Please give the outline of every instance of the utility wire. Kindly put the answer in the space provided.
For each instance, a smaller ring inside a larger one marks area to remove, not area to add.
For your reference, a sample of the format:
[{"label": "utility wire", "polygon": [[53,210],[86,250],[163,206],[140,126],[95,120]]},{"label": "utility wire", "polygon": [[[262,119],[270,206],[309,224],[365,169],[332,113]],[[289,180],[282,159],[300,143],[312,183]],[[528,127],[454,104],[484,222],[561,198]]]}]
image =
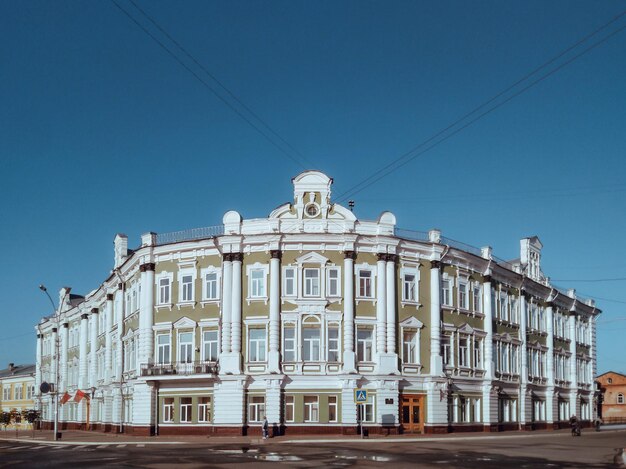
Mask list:
[{"label": "utility wire", "polygon": [[[300,167],[306,169],[304,165],[296,158],[277,143],[258,126],[218,92],[191,68],[177,55],[145,27],[133,16],[115,0],[110,0],[115,6],[146,34],[153,40],[177,62],[215,96],[233,111],[242,119],[262,136],[277,149]],[[244,105],[243,107],[247,109]]]},{"label": "utility wire", "polygon": [[593,279],[556,279],[552,281],[559,282],[599,282],[620,281],[626,281],[626,277],[620,277],[619,278],[615,278]]},{"label": "utility wire", "polygon": [[311,167],[310,163],[302,154],[280,135],[264,120],[244,103],[212,73],[201,63],[167,31],[150,15],[144,10],[133,0],[129,0],[140,13],[147,19],[173,43],[181,51],[234,100],[249,113],[278,139],[301,159]]},{"label": "utility wire", "polygon": [[626,26],[619,28],[557,67],[498,104],[479,115],[458,129],[449,134],[424,150],[412,156],[411,155],[465,120],[469,117],[487,106],[531,77],[611,25],[626,14],[625,9],[603,25],[561,52],[494,96],[478,106],[432,136],[385,166],[338,196],[338,201],[346,200],[360,192],[403,166],[471,125],[482,118],[560,70],[591,50],[605,42],[612,37],[626,28]]}]

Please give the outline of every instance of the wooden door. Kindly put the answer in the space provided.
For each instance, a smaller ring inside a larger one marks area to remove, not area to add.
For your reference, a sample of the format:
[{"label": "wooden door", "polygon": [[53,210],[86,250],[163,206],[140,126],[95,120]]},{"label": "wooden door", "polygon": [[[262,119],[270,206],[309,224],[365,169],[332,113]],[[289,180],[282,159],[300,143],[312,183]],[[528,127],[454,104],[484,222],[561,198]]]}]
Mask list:
[{"label": "wooden door", "polygon": [[423,415],[424,412],[423,405],[424,396],[420,395],[403,395],[402,398],[401,419],[404,432],[409,433],[423,433],[424,422]]}]

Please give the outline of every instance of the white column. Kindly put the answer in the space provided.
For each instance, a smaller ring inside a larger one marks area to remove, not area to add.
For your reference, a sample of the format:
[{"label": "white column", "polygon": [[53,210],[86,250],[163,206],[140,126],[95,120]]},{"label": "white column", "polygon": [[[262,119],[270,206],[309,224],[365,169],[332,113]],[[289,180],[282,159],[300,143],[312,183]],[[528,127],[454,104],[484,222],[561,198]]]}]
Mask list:
[{"label": "white column", "polygon": [[[576,315],[574,311],[571,311],[568,320],[568,335],[570,339],[569,348],[570,355],[569,362],[570,396],[569,395],[570,404],[570,408],[574,414],[577,402],[578,386],[576,360],[576,341],[575,337],[576,329]],[[589,405],[592,405],[591,401]]]},{"label": "white column", "polygon": [[396,354],[396,282],[395,269],[397,256],[394,254],[387,255],[386,272],[386,332],[387,336],[386,339],[387,353]]},{"label": "white column", "polygon": [[223,273],[222,277],[223,281],[222,302],[222,354],[229,353],[231,350],[231,316],[232,294],[232,259],[231,254],[225,254],[223,258]]},{"label": "white column", "polygon": [[376,306],[376,317],[377,321],[376,326],[376,351],[379,356],[386,352],[386,258],[387,254],[378,254],[376,286],[377,287]]},{"label": "white column", "polygon": [[266,415],[270,427],[269,432],[272,436],[272,428],[280,428],[281,422],[281,379],[266,379]]},{"label": "white column", "polygon": [[441,301],[440,297],[441,293],[440,278],[440,261],[431,261],[430,278],[430,298],[431,302],[430,307],[430,351],[431,355],[430,364],[430,374],[434,376],[438,376],[443,374],[443,366],[441,352]]},{"label": "white column", "polygon": [[545,313],[547,337],[546,340],[547,351],[546,356],[547,383],[546,394],[546,403],[547,423],[550,424],[554,422],[555,414],[557,414],[558,402],[557,402],[555,407],[554,396],[554,386],[555,382],[554,377],[554,339],[553,316],[553,307],[551,303],[549,303]]},{"label": "white column", "polygon": [[[279,364],[280,360],[279,346],[280,342],[280,260],[281,252],[278,250],[272,250],[270,264],[270,287],[269,306],[270,310],[269,325],[269,342],[268,371],[271,373],[280,373],[280,368]],[[268,419],[271,423],[275,423],[270,419],[268,414]],[[276,423],[280,423],[279,419]]]},{"label": "white column", "polygon": [[88,388],[88,374],[87,363],[88,359],[87,348],[88,324],[88,315],[84,312],[81,316],[79,343],[79,377],[78,384],[79,388],[84,389]]},{"label": "white column", "polygon": [[497,418],[497,394],[492,392],[492,381],[494,376],[493,369],[493,310],[491,290],[491,279],[490,275],[485,275],[483,285],[484,325],[484,330],[486,334],[484,341],[484,358],[485,378],[482,395],[483,403],[483,425],[490,426]]},{"label": "white column", "polygon": [[112,331],[111,333],[113,322],[113,295],[107,295],[107,299],[105,309],[105,362],[104,379],[105,383],[110,383],[112,370]]},{"label": "white column", "polygon": [[242,279],[242,259],[243,257],[241,253],[234,253],[232,261],[232,315],[231,336],[232,352],[239,354],[241,353],[241,338],[242,319],[241,315],[242,301],[242,287],[241,283]]},{"label": "white column", "polygon": [[354,260],[357,254],[353,251],[345,251],[343,275],[344,275],[344,318],[343,345],[344,349],[343,356],[343,373],[356,373],[356,361],[354,347],[354,339],[355,335],[354,330]]},{"label": "white column", "polygon": [[69,324],[66,322],[62,324],[60,333],[61,345],[60,370],[60,378],[61,384],[60,389],[64,391],[67,389],[68,384],[68,377],[67,372],[68,366],[68,328]]},{"label": "white column", "polygon": [[97,308],[92,308],[90,318],[91,327],[90,328],[90,353],[89,382],[89,387],[97,387],[97,355],[98,343],[97,339],[98,335],[98,312],[99,312]]},{"label": "white column", "polygon": [[59,340],[57,327],[53,327],[51,335],[51,367],[50,372],[51,382],[55,384],[56,391],[60,390],[60,386],[59,377],[57,372],[59,367],[57,366],[60,357],[58,355],[60,351],[60,347],[58,345],[58,340]]},{"label": "white column", "polygon": [[348,379],[346,380],[342,380],[341,415],[341,422],[344,426],[349,425],[357,425],[357,408],[354,399],[354,393],[357,386],[357,382],[356,379]]},{"label": "white column", "polygon": [[41,411],[41,404],[40,406],[41,396],[40,387],[42,380],[42,375],[41,364],[43,343],[43,333],[42,335],[37,327],[38,332],[36,336],[37,337],[36,348],[36,363],[35,386],[35,395],[38,396],[36,400],[35,398],[36,408]]},{"label": "white column", "polygon": [[527,409],[530,408],[527,402],[527,392],[528,374],[527,351],[527,305],[524,291],[520,291],[519,301],[520,309],[520,328],[519,333],[521,342],[520,349],[520,380],[521,384],[520,389],[520,423],[522,426],[531,419],[531,415],[527,415]]},{"label": "white column", "polygon": [[154,361],[154,335],[152,329],[154,321],[155,287],[155,263],[147,263],[140,266],[141,300],[139,315],[139,329],[138,327],[139,336],[137,340],[138,354],[138,366],[145,365]]},{"label": "white column", "polygon": [[121,382],[123,369],[123,355],[122,338],[124,330],[124,319],[128,312],[124,309],[129,305],[126,305],[126,285],[122,283],[122,288],[118,292],[118,299],[114,304],[114,308],[118,308],[117,314],[113,315],[117,320],[117,329],[113,339],[116,344],[117,353],[116,360],[117,360],[116,367],[115,382]]}]

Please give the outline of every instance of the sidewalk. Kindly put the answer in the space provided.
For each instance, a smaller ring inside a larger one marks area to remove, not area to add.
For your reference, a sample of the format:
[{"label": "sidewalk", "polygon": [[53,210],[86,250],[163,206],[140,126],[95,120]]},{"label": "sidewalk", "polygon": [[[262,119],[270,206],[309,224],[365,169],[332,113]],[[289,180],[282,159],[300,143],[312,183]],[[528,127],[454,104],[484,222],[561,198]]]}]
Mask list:
[{"label": "sidewalk", "polygon": [[[475,439],[501,439],[545,437],[569,434],[569,429],[549,431],[486,433],[460,433],[417,435],[395,435],[391,436],[373,435],[363,440],[359,435],[292,435],[275,437],[265,440],[257,436],[220,436],[198,435],[164,436],[136,436],[129,434],[120,434],[71,430],[61,431],[62,437],[57,441],[53,441],[53,431],[45,430],[36,430],[34,439],[32,431],[21,431],[16,439],[14,430],[8,429],[0,431],[0,441],[5,441],[51,445],[147,445],[185,445],[183,444],[213,446],[236,445],[261,445],[271,443],[297,444],[302,443],[382,443],[450,441],[465,441]],[[602,426],[601,432],[626,430],[626,425]],[[596,433],[591,429],[585,429],[582,435]]]}]

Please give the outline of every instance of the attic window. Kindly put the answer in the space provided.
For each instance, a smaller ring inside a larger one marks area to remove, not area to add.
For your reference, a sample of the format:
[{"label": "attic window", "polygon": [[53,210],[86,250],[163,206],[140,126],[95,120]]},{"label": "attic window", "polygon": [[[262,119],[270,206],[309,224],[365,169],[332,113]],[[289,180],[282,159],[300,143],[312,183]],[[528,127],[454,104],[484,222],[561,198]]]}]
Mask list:
[{"label": "attic window", "polygon": [[607,382],[609,383],[607,384],[612,384],[612,378],[608,378]]},{"label": "attic window", "polygon": [[312,217],[316,217],[319,213],[319,207],[314,203],[309,203],[305,208],[305,209],[307,216]]}]

